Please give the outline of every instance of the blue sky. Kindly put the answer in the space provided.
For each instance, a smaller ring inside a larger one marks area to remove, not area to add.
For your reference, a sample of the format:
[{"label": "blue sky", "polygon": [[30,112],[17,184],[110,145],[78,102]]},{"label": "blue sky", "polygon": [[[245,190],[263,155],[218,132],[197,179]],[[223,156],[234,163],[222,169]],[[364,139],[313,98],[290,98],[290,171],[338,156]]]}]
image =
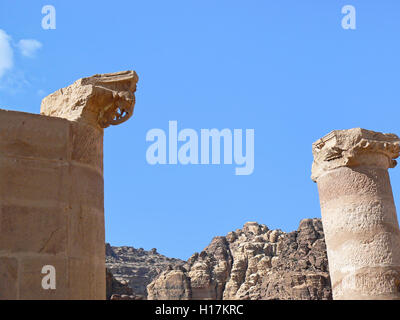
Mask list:
[{"label": "blue sky", "polygon": [[[140,78],[134,117],[126,123],[106,129],[104,151],[106,240],[113,245],[128,245],[149,249],[156,247],[162,254],[187,259],[193,252],[202,250],[213,237],[241,227],[246,221],[254,221],[287,231],[297,229],[300,219],[320,216],[317,187],[309,178],[312,161],[311,143],[332,130],[358,127],[399,134],[400,70],[400,2],[396,0],[301,1],[297,0],[263,1],[208,0],[198,1],[91,1],[59,0],[39,1],[1,0],[0,8],[0,108],[38,113],[42,97],[84,76],[130,69],[136,70]],[[255,168],[253,175],[237,177],[234,173],[235,165],[149,165],[146,161],[146,133],[153,128],[167,130],[170,119],[178,121],[178,128],[255,129]],[[341,26],[341,8],[349,3],[356,8],[357,20],[356,30],[344,30]],[[42,30],[42,6],[52,4],[56,10],[56,30]],[[400,168],[391,170],[392,187],[398,205],[400,192]]]}]

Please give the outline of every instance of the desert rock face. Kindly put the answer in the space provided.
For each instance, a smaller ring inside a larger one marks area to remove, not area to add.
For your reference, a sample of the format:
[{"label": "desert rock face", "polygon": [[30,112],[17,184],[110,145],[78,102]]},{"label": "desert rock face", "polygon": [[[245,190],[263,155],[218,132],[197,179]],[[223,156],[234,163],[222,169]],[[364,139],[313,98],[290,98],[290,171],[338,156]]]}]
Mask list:
[{"label": "desert rock face", "polygon": [[215,237],[209,246],[200,253],[195,253],[188,261],[186,267],[177,267],[163,272],[147,287],[148,299],[160,300],[199,299],[301,299],[331,299],[331,289],[322,223],[319,219],[306,219],[301,221],[298,231],[285,233],[280,230],[269,230],[267,226],[253,222],[246,223],[243,228],[229,233],[224,237]]},{"label": "desert rock face", "polygon": [[187,275],[186,270],[180,267],[176,267],[175,269],[170,268],[166,271],[160,274],[157,280],[152,282],[148,287],[148,300],[192,300],[192,293],[190,280]]},{"label": "desert rock face", "polygon": [[127,296],[132,297],[132,301],[134,298],[133,291],[128,285],[125,281],[121,282],[115,279],[112,273],[107,268],[106,270],[106,299],[109,300],[113,297],[117,296]]},{"label": "desert rock face", "polygon": [[121,290],[115,290],[119,285],[113,286],[110,291],[110,282],[108,282],[108,298],[112,295],[133,295],[137,299],[145,299],[147,295],[146,288],[149,283],[163,271],[177,266],[181,266],[186,263],[180,259],[168,258],[160,254],[154,249],[147,251],[141,248],[137,249],[128,246],[118,247],[112,247],[108,244],[106,244],[106,266],[113,276],[115,281],[127,285],[131,288],[132,292]]}]

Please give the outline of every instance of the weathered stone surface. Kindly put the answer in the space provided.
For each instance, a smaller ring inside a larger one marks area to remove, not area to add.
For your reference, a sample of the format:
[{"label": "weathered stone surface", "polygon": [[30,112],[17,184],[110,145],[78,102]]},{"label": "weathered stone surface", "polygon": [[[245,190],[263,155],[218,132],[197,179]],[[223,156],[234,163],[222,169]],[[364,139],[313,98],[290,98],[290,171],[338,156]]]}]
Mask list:
[{"label": "weathered stone surface", "polygon": [[290,233],[285,233],[280,230],[269,230],[267,226],[253,222],[246,223],[243,228],[229,233],[224,237],[215,237],[209,246],[200,253],[195,253],[188,261],[186,268],[177,268],[165,271],[148,286],[148,299],[295,299],[331,299],[331,290],[322,222],[318,219],[306,219],[301,222],[298,230]]},{"label": "weathered stone surface", "polygon": [[[66,257],[37,255],[35,256],[25,256],[20,259],[19,268],[20,268],[19,275],[19,299],[24,300],[61,300],[70,298],[72,288],[68,285],[68,269]],[[54,267],[56,271],[56,290],[52,290],[50,289],[46,290],[42,288],[42,280],[44,276],[42,273],[42,268],[46,265],[50,265]],[[82,270],[84,275],[87,270]],[[80,295],[75,298],[80,299]]]},{"label": "weathered stone surface", "polygon": [[318,187],[329,262],[330,273],[333,289],[333,298],[338,299],[400,299],[400,231],[388,173],[386,169],[395,167],[400,148],[400,140],[395,134],[384,134],[357,128],[355,129],[334,131],[313,144],[314,161],[312,171],[312,179],[318,183]]},{"label": "weathered stone surface", "polygon": [[378,166],[386,169],[395,167],[397,163],[395,159],[399,156],[400,146],[400,141],[398,136],[394,134],[386,134],[359,128],[345,130],[335,130],[313,143],[313,152],[314,160],[312,168],[312,180],[317,181],[318,177],[337,168],[344,167],[373,166]]},{"label": "weathered stone surface", "polygon": [[117,294],[113,294],[110,298],[110,300],[143,300],[143,297],[141,296],[130,295],[126,295],[122,294],[123,295]]},{"label": "weathered stone surface", "polygon": [[93,126],[98,126],[103,129],[111,125],[117,125],[127,120],[132,116],[135,103],[135,98],[136,84],[138,80],[137,74],[133,71],[125,71],[116,73],[102,74],[80,79],[71,85],[57,91],[43,99],[41,107],[41,114],[55,117],[59,117],[74,121],[85,122]]},{"label": "weathered stone surface", "polygon": [[149,284],[147,288],[148,292],[148,300],[189,300],[192,298],[191,294],[190,281],[185,271],[181,269],[171,269],[161,273],[156,280]]},{"label": "weathered stone surface", "polygon": [[[106,299],[105,253],[103,158],[103,128],[121,123],[132,115],[135,101],[134,95],[138,75],[132,71],[99,75],[78,80],[72,85],[48,96],[42,101],[41,115],[0,110],[0,292],[1,299]],[[56,289],[44,290],[40,282],[44,276],[41,272],[44,265],[54,266],[56,273]]]},{"label": "weathered stone surface", "polygon": [[[69,181],[68,172],[68,163],[65,161],[56,161],[44,159],[29,159],[17,157],[7,157],[0,153],[0,198],[3,204],[29,205],[40,206],[46,205],[56,206],[60,203],[68,203],[68,188],[63,187],[63,185],[68,186]],[[29,123],[29,116],[25,119]]]},{"label": "weathered stone surface", "polygon": [[70,124],[67,120],[58,118],[46,117],[29,113],[1,110],[0,125],[0,154],[4,156],[40,159],[40,158],[56,160],[66,160],[68,156],[68,140],[70,132],[69,129]]},{"label": "weathered stone surface", "polygon": [[0,257],[0,279],[2,279],[0,282],[0,300],[14,300],[18,298],[18,262],[16,258]]},{"label": "weathered stone surface", "polygon": [[226,282],[228,281],[230,272],[232,267],[233,259],[228,242],[225,237],[215,237],[209,246],[202,253],[193,255],[188,261],[189,269],[188,276],[191,280],[190,282],[192,299],[196,300],[217,299],[222,299],[223,294]]},{"label": "weathered stone surface", "polygon": [[[65,254],[67,250],[67,234],[68,218],[60,207],[46,208],[40,208],[21,206],[11,206],[1,205],[0,224],[0,233],[2,238],[7,239],[7,242],[0,242],[0,251],[11,253],[26,253]],[[36,234],[36,230],[42,230],[41,234]]]},{"label": "weathered stone surface", "polygon": [[103,131],[91,125],[87,125],[83,123],[72,122],[71,125],[72,126],[70,139],[72,151],[71,152],[71,160],[84,164],[85,164],[97,169],[98,171],[103,172]]},{"label": "weathered stone surface", "polygon": [[166,270],[170,267],[184,266],[185,262],[181,260],[172,258],[168,258],[158,253],[156,249],[148,251],[141,249],[136,249],[132,247],[112,247],[108,244],[106,244],[106,265],[108,269],[113,275],[116,281],[127,284],[132,290],[132,294],[115,291],[111,290],[110,294],[120,294],[133,295],[135,300],[142,299],[146,299],[147,295],[146,286],[152,282],[152,280],[165,270]]},{"label": "weathered stone surface", "polygon": [[[124,297],[132,297],[132,299],[128,299],[130,300],[134,300],[133,290],[131,289],[126,281],[119,281],[114,278],[113,275],[109,269],[106,269],[106,296],[107,300],[109,300],[114,296],[114,300],[129,300]],[[117,299],[122,295],[124,298],[123,298]]]}]

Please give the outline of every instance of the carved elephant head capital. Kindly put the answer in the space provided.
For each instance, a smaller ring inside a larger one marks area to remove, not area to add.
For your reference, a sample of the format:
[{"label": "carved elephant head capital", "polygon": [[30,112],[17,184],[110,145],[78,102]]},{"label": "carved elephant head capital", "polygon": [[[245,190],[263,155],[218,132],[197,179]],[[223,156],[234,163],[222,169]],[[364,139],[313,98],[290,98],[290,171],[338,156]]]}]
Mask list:
[{"label": "carved elephant head capital", "polygon": [[65,88],[59,90],[44,98],[41,105],[41,114],[51,116],[65,118],[72,121],[78,121],[85,122],[91,125],[105,128],[111,125],[117,125],[129,119],[133,114],[135,103],[135,94],[138,77],[135,71],[125,71],[121,72],[104,74],[98,74],[91,77],[79,79],[71,85]]}]

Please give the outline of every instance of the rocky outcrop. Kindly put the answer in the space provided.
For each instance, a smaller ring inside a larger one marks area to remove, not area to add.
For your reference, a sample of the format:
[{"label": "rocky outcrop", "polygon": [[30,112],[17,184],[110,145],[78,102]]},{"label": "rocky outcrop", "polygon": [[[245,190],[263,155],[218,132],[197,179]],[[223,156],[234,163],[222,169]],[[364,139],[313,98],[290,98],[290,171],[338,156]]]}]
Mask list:
[{"label": "rocky outcrop", "polygon": [[120,282],[114,278],[112,273],[111,272],[107,267],[106,269],[106,299],[109,300],[114,296],[116,295],[121,296],[121,295],[126,296],[134,297],[132,287],[131,289],[126,281],[124,281]]},{"label": "rocky outcrop", "polygon": [[[158,253],[156,249],[148,251],[141,248],[137,249],[128,246],[118,247],[113,247],[106,243],[106,265],[112,276],[115,282],[110,282],[109,275],[107,278],[107,297],[111,297],[115,300],[124,300],[132,298],[132,295],[135,300],[146,299],[147,295],[146,287],[156,277],[165,270],[179,266],[183,266],[186,263],[182,260],[166,257]],[[131,291],[126,291],[124,287],[128,287]]]},{"label": "rocky outcrop", "polygon": [[243,228],[229,233],[224,237],[215,237],[209,246],[200,253],[196,253],[189,259],[185,268],[177,268],[164,271],[147,287],[148,293],[148,299],[160,300],[187,299],[244,299],[302,299],[306,300],[331,299],[331,289],[322,223],[319,219],[306,219],[301,221],[300,225],[297,231],[286,233],[279,230],[269,230],[267,226],[253,222],[246,223]]},{"label": "rocky outcrop", "polygon": [[148,300],[192,300],[192,291],[190,285],[190,280],[185,269],[181,267],[175,267],[174,270],[171,266],[168,270],[160,274],[156,281],[153,281],[148,287]]}]

